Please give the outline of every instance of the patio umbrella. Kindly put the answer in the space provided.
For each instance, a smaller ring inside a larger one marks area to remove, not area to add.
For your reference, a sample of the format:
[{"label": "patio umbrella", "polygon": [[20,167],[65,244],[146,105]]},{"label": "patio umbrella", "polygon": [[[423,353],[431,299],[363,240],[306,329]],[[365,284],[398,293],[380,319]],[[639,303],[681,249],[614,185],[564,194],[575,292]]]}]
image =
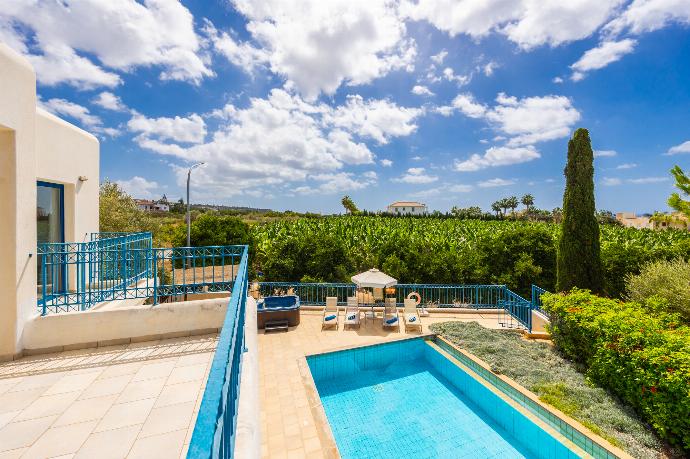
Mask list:
[{"label": "patio umbrella", "polygon": [[351,277],[351,280],[360,287],[375,288],[385,288],[397,285],[397,280],[375,268],[374,268]]}]

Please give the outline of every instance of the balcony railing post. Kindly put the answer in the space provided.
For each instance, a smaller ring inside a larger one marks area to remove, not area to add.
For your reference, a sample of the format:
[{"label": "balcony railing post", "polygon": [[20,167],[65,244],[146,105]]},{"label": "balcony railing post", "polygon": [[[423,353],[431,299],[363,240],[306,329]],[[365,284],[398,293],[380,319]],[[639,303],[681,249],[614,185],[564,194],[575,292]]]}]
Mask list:
[{"label": "balcony railing post", "polygon": [[[153,271],[154,269],[153,278],[154,285],[153,290],[153,306],[157,305],[158,299],[158,277],[157,256],[156,249],[151,249],[153,256]],[[174,270],[174,265],[173,268]]]}]

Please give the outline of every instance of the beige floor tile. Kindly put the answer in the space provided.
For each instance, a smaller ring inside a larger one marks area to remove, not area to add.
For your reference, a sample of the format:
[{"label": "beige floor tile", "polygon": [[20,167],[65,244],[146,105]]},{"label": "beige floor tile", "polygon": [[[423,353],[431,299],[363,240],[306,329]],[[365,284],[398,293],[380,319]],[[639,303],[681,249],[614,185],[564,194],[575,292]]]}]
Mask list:
[{"label": "beige floor tile", "polygon": [[33,444],[22,457],[22,459],[34,459],[52,458],[58,456],[75,453],[85,441],[95,426],[96,421],[87,422],[58,427],[52,427]]},{"label": "beige floor tile", "polygon": [[0,459],[16,459],[20,458],[22,454],[28,450],[28,448],[21,448],[17,449],[0,452]]},{"label": "beige floor tile", "polygon": [[0,413],[0,429],[6,425],[10,422],[20,413],[21,413],[21,409],[16,411],[12,411],[3,413]]},{"label": "beige floor tile", "polygon": [[158,397],[162,390],[167,378],[162,378],[150,379],[139,381],[131,381],[120,394],[117,400],[117,403],[124,403],[139,400]]},{"label": "beige floor tile", "polygon": [[134,374],[127,374],[125,375],[117,376],[106,379],[98,379],[91,383],[92,384],[82,392],[79,398],[81,400],[97,397],[99,397],[121,393],[130,381]]},{"label": "beige floor tile", "polygon": [[75,459],[121,459],[126,457],[135,441],[142,425],[135,425],[122,428],[105,431],[91,434],[76,454]]},{"label": "beige floor tile", "polygon": [[10,390],[21,382],[22,382],[24,378],[23,377],[19,377],[19,378],[0,379],[0,395],[1,395]]},{"label": "beige floor tile", "polygon": [[62,372],[54,372],[52,373],[36,374],[27,376],[21,381],[10,389],[10,392],[41,388],[47,388],[63,377],[66,373]]},{"label": "beige floor tile", "polygon": [[132,380],[133,382],[159,378],[168,377],[174,367],[176,362],[172,361],[159,362],[157,361],[148,361],[136,372]]},{"label": "beige floor tile", "polygon": [[204,364],[198,364],[174,368],[168,378],[167,384],[170,385],[186,382],[199,380],[203,379],[206,370],[207,364],[203,363]]},{"label": "beige floor tile", "polygon": [[117,395],[109,395],[109,396],[93,398],[86,400],[80,400],[73,403],[56,421],[54,426],[59,426],[96,420],[97,421],[104,417],[107,412],[117,399]]},{"label": "beige floor tile", "polygon": [[156,399],[145,399],[137,401],[113,405],[102,419],[94,431],[99,432],[144,423],[150,412]]},{"label": "beige floor tile", "polygon": [[141,361],[133,362],[118,364],[108,365],[100,375],[98,379],[107,379],[119,376],[128,375],[133,375],[145,364]]},{"label": "beige floor tile", "polygon": [[207,352],[205,353],[198,353],[181,356],[176,364],[176,367],[181,367],[190,365],[203,364],[208,364],[211,359],[213,354]]},{"label": "beige floor tile", "polygon": [[44,395],[51,395],[78,391],[80,392],[87,388],[98,376],[103,370],[85,373],[67,374],[47,389]]},{"label": "beige floor tile", "polygon": [[137,439],[130,452],[128,458],[134,459],[143,458],[141,459],[160,458],[174,458],[178,457],[182,448],[186,430],[179,430],[174,432]]},{"label": "beige floor tile", "polygon": [[44,388],[35,388],[17,392],[8,392],[0,396],[0,413],[10,412],[24,409],[30,405],[44,393],[46,389]]},{"label": "beige floor tile", "polygon": [[38,398],[30,405],[21,412],[14,420],[18,421],[39,418],[52,415],[57,415],[61,414],[76,400],[79,395],[79,392],[70,392],[52,395],[45,395]]},{"label": "beige floor tile", "polygon": [[11,422],[0,430],[0,451],[11,450],[30,446],[47,431],[50,426],[58,416],[50,416],[44,418],[34,419],[21,422]]},{"label": "beige floor tile", "polygon": [[199,388],[203,385],[203,381],[193,381],[184,383],[172,385],[165,385],[158,397],[154,406],[155,408],[187,402],[195,402],[199,394]]},{"label": "beige floor tile", "polygon": [[194,401],[152,409],[139,435],[139,438],[162,434],[183,429],[185,429],[185,435],[191,419],[194,407]]}]

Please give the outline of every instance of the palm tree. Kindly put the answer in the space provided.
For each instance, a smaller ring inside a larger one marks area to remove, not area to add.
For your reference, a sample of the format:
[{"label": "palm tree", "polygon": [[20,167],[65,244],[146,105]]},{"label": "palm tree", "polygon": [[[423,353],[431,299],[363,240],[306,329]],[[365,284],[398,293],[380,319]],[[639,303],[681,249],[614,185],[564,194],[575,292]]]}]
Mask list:
[{"label": "palm tree", "polygon": [[495,212],[497,217],[498,217],[500,213],[502,208],[501,203],[501,201],[495,201],[495,202],[491,204],[491,207],[494,212]]},{"label": "palm tree", "polygon": [[519,202],[517,198],[518,197],[512,196],[506,199],[506,206],[511,209],[511,213],[514,214],[515,210],[518,206]]},{"label": "palm tree", "polygon": [[534,199],[533,195],[529,194],[525,194],[521,199],[521,203],[525,206],[527,212],[529,213],[531,209],[531,207],[534,203]]},{"label": "palm tree", "polygon": [[359,213],[359,210],[352,199],[347,195],[342,198],[341,203],[345,209],[347,213],[351,214],[352,215]]}]

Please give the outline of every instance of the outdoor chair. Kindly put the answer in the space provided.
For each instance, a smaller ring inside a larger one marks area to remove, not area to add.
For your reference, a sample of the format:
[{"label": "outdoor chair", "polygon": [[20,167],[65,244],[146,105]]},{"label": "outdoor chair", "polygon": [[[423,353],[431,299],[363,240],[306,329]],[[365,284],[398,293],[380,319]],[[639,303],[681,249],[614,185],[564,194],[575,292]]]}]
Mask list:
[{"label": "outdoor chair", "polygon": [[393,328],[397,327],[399,332],[400,328],[400,322],[396,302],[395,298],[387,298],[385,304],[384,308],[384,312],[382,324],[383,328]]},{"label": "outdoor chair", "polygon": [[373,291],[374,302],[379,302],[384,300],[384,293],[383,288],[374,288]]},{"label": "outdoor chair", "polygon": [[337,297],[326,297],[326,304],[323,315],[322,322],[322,331],[325,327],[329,327],[335,325],[336,329],[338,328],[339,313],[339,309],[337,303]]},{"label": "outdoor chair", "polygon": [[405,299],[404,302],[403,320],[405,325],[405,333],[410,329],[418,329],[421,334],[422,328],[421,319],[418,313],[416,303],[414,299]]},{"label": "outdoor chair", "polygon": [[357,299],[356,297],[347,297],[347,305],[345,311],[345,316],[344,327],[355,327],[359,328],[360,324],[360,314]]}]

